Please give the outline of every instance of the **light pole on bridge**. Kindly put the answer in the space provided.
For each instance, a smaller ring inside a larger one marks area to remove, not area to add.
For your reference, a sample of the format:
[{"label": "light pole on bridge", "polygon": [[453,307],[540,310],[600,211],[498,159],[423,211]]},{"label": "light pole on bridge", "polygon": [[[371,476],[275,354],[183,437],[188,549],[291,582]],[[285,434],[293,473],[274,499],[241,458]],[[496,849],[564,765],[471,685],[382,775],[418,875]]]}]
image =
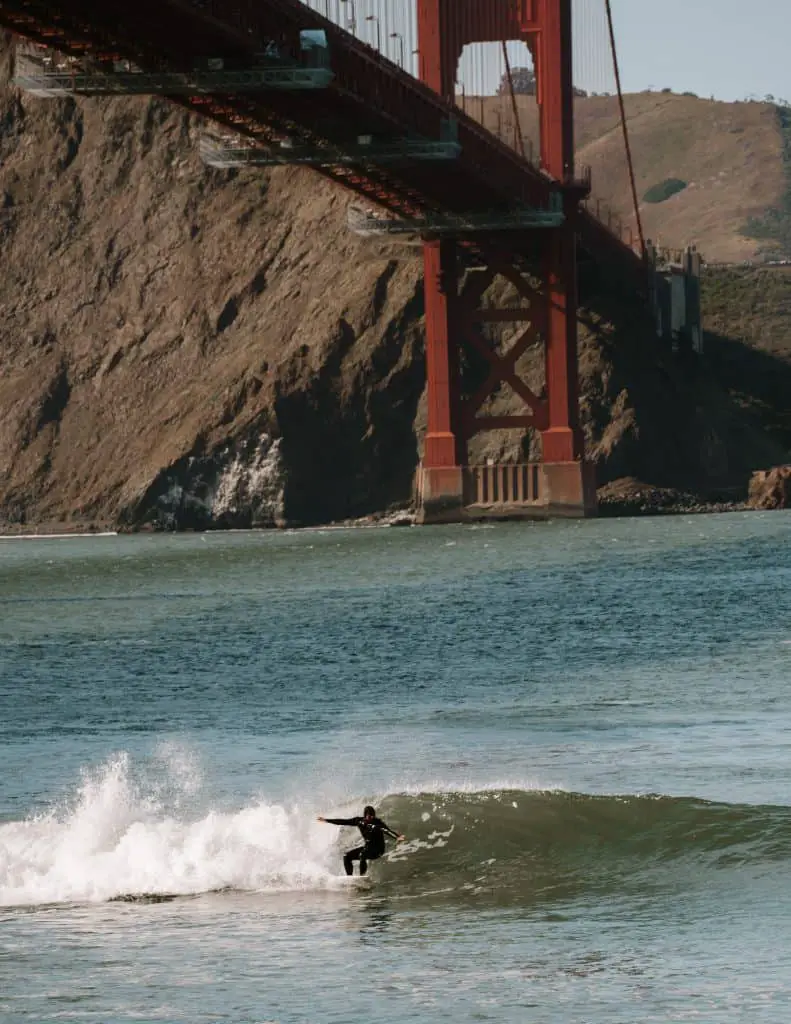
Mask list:
[{"label": "light pole on bridge", "polygon": [[376,15],[366,15],[365,20],[370,22],[374,22],[376,26],[377,44],[377,48],[378,52],[382,53],[381,38],[381,27],[379,17]]},{"label": "light pole on bridge", "polygon": [[356,34],[357,19],[356,18],[356,7],[355,0],[340,0],[344,5],[349,4],[351,9],[351,16],[347,22],[347,26],[353,35]]},{"label": "light pole on bridge", "polygon": [[405,45],[403,35],[398,32],[390,32],[390,39],[399,39],[400,49],[400,60],[399,64],[402,69],[405,69]]}]

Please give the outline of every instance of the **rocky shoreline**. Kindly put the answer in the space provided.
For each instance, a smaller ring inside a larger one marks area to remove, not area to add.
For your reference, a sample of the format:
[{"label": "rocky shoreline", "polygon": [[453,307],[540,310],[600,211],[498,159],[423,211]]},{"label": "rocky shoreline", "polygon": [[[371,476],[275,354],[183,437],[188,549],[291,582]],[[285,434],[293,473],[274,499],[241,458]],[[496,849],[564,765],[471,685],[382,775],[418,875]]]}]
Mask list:
[{"label": "rocky shoreline", "polygon": [[[260,451],[255,450],[255,486],[250,485],[250,472],[244,472],[238,453],[234,461],[233,486],[217,487],[213,465],[209,474],[204,465],[193,471],[203,488],[199,515],[180,516],[174,513],[173,501],[163,507],[167,512],[136,523],[76,516],[68,521],[17,522],[0,524],[0,538],[91,536],[144,533],[234,532],[256,529],[356,529],[390,527],[409,527],[418,525],[418,511],[412,503],[398,504],[358,517],[304,524],[282,517],[282,504],[274,506],[280,514],[249,516],[250,503],[271,509],[272,496],[279,494],[268,464],[266,473],[260,471],[264,463]],[[624,478],[611,482],[598,490],[598,518],[707,514],[791,509],[791,464],[754,472],[747,487],[734,487],[704,494],[676,488],[652,486],[633,478]],[[223,498],[222,515],[210,515],[209,509],[219,494]],[[169,486],[159,486],[160,493],[172,497],[174,486],[172,481],[165,481]],[[176,505],[185,505],[184,491],[178,489]],[[187,494],[191,503],[197,502],[194,485]],[[214,480],[213,487],[206,484],[206,474]]]},{"label": "rocky shoreline", "polygon": [[626,495],[609,494],[599,497],[599,518],[633,516],[681,515],[722,513],[754,510],[746,500],[706,498],[696,494],[667,488],[646,487]]},{"label": "rocky shoreline", "polygon": [[[139,527],[102,523],[49,523],[22,525],[9,529],[7,523],[0,531],[0,540],[20,538],[33,539],[57,539],[164,533],[224,533],[269,530],[285,530],[289,531],[347,529],[400,528],[419,526],[417,510],[413,508],[403,509],[371,514],[358,518],[318,524],[302,525],[284,522],[246,527],[190,527],[181,529],[149,524]],[[600,499],[598,518],[637,518],[653,516],[673,516],[719,514],[776,510],[754,505],[747,501],[725,501],[707,500],[691,493],[675,492],[669,493],[669,489],[646,487],[635,493],[625,496],[605,496]]]}]

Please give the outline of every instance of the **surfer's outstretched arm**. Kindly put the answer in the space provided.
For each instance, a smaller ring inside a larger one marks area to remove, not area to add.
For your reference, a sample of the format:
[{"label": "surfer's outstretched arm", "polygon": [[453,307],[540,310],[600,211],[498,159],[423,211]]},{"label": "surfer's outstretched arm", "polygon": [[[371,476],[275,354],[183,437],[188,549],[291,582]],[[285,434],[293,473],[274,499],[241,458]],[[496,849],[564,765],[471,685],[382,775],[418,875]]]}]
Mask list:
[{"label": "surfer's outstretched arm", "polygon": [[339,826],[349,826],[353,827],[359,824],[360,819],[357,817],[345,819],[339,818],[326,818],[322,816],[318,816],[318,821]]},{"label": "surfer's outstretched arm", "polygon": [[402,834],[396,832],[380,819],[376,819],[379,826],[388,835],[398,841],[403,841],[406,837]]}]

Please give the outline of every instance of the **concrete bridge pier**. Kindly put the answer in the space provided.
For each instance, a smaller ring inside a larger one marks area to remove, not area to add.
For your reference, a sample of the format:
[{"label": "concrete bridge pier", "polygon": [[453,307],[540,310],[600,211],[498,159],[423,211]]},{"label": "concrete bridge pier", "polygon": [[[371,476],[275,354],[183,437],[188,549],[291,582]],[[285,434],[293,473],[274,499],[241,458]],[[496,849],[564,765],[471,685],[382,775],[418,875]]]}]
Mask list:
[{"label": "concrete bridge pier", "polygon": [[463,471],[461,466],[443,468],[421,466],[418,471],[417,487],[418,509],[418,522],[422,524],[437,523],[454,523],[466,521],[467,517],[465,510]]},{"label": "concrete bridge pier", "polygon": [[596,489],[594,467],[582,458],[571,462],[558,462],[542,463],[542,471],[546,496],[546,507],[547,517],[584,518],[594,516],[597,510]]},{"label": "concrete bridge pier", "polygon": [[[416,485],[418,500],[418,522],[422,524],[442,524],[488,520],[525,520],[559,518],[583,518],[596,515],[596,491],[593,466],[582,460],[564,463],[505,464],[457,467],[443,469],[419,467]],[[484,474],[494,477],[506,478],[526,472],[537,474],[534,494],[528,495],[505,489],[482,496],[475,493],[474,480]]]}]

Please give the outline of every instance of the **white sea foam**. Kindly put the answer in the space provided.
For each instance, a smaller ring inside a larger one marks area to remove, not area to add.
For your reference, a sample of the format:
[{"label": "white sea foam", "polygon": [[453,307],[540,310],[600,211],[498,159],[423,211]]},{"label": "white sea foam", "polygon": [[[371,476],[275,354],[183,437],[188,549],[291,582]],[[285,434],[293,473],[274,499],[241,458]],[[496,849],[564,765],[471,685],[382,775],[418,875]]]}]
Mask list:
[{"label": "white sea foam", "polygon": [[164,753],[172,768],[165,784],[136,783],[127,755],[119,756],[84,778],[73,801],[34,818],[0,825],[0,905],[11,906],[107,900],[120,895],[147,893],[193,894],[224,888],[275,891],[332,888],[346,881],[338,876],[338,832],[316,823],[314,810],[259,800],[234,812],[211,810],[189,816],[178,810],[184,796],[193,794],[197,783],[188,758],[173,751]]},{"label": "white sea foam", "polygon": [[118,537],[117,531],[105,531],[103,532],[48,533],[12,534],[0,534],[0,541],[9,540],[31,540],[35,541],[48,540],[81,540],[111,537]]}]

